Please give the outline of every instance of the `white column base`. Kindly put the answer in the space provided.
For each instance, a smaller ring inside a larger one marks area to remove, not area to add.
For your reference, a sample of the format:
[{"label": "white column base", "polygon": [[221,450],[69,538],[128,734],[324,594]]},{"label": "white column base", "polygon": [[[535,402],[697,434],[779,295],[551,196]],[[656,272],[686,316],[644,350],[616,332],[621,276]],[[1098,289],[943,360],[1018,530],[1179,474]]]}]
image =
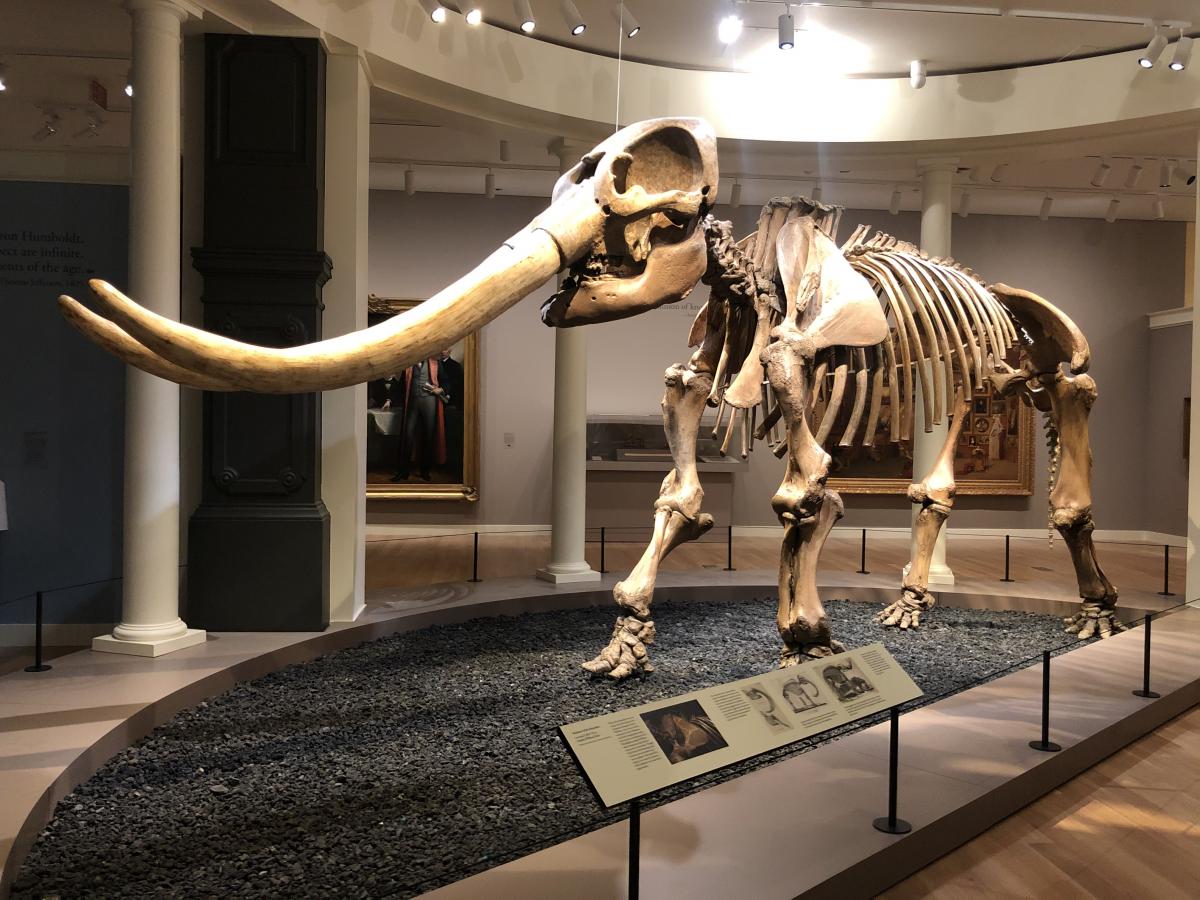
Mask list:
[{"label": "white column base", "polygon": [[187,629],[182,633],[172,637],[148,640],[123,640],[111,635],[103,635],[93,638],[92,651],[150,657],[159,657],[178,650],[204,643],[207,638],[206,631],[197,629]]},{"label": "white column base", "polygon": [[537,570],[536,575],[538,579],[557,584],[591,582],[600,581],[602,576],[585,562],[576,564],[552,564]]},{"label": "white column base", "polygon": [[[956,583],[954,574],[950,567],[944,563],[931,562],[927,584],[932,585],[936,584],[940,585],[951,586]],[[912,563],[906,563],[902,570],[902,577],[907,576]]]}]

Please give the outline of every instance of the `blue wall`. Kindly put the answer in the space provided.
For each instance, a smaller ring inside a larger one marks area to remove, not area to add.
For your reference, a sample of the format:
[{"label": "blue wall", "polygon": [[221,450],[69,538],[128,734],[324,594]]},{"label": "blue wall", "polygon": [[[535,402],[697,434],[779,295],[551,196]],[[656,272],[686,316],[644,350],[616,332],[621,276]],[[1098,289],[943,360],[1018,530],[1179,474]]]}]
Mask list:
[{"label": "blue wall", "polygon": [[46,619],[50,622],[112,622],[119,611],[120,584],[112,583],[62,590],[52,589],[121,576],[121,540],[124,366],[86,341],[62,320],[54,299],[63,292],[82,300],[90,296],[85,280],[93,275],[125,287],[128,249],[128,194],[127,187],[30,182],[0,182],[0,478],[7,487],[9,531],[0,531],[0,623],[33,621],[33,601],[18,598],[39,589],[46,590]]}]

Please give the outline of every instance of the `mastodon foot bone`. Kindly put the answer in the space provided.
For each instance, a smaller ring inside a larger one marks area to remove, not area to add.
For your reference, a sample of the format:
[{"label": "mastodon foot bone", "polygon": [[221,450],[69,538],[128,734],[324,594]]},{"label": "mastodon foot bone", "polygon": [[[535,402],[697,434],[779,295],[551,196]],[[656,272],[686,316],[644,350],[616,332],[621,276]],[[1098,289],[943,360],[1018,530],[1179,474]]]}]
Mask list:
[{"label": "mastodon foot bone", "polygon": [[1065,630],[1069,633],[1076,634],[1081,641],[1097,636],[1105,638],[1127,630],[1127,626],[1116,617],[1115,604],[1105,598],[1098,600],[1083,600],[1080,611],[1070,617],[1064,619]]},{"label": "mastodon foot bone", "polygon": [[826,642],[816,642],[803,644],[794,648],[786,646],[780,650],[780,668],[786,668],[798,665],[811,660],[827,657],[835,654],[845,652],[845,646],[839,641],[831,638]]},{"label": "mastodon foot bone", "polygon": [[875,615],[875,621],[886,627],[898,627],[902,629],[915,629],[920,627],[922,615],[929,611],[935,603],[935,598],[929,593],[918,594],[913,588],[904,588],[900,598]]},{"label": "mastodon foot bone", "polygon": [[655,641],[656,633],[654,622],[631,615],[618,617],[609,643],[595,658],[582,664],[583,669],[594,675],[605,675],[619,682],[633,675],[652,672],[654,668],[649,659],[647,647]]}]

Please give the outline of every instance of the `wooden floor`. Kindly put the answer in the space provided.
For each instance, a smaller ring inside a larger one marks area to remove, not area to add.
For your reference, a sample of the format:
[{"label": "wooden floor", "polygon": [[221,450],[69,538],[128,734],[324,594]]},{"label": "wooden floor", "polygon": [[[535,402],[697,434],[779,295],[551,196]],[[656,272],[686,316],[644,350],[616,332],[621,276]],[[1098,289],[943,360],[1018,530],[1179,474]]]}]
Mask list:
[{"label": "wooden floor", "polygon": [[1196,707],[1097,765],[881,895],[884,900],[915,900],[919,898],[1100,898],[1200,898],[1200,707]]},{"label": "wooden floor", "polygon": [[[366,591],[388,587],[409,587],[471,578],[472,536],[468,535],[390,538],[369,535],[367,542]],[[542,532],[480,533],[479,574],[481,578],[526,576],[549,561],[549,534]],[[1102,543],[1096,548],[1103,568],[1117,588],[1154,592],[1162,589],[1163,547],[1134,544]],[[1052,547],[1045,538],[1012,538],[1010,558],[1011,576],[1019,582],[1023,576],[1074,585],[1074,573],[1066,547],[1057,536]],[[1004,538],[951,535],[948,547],[948,562],[960,577],[1001,578],[1004,573]],[[662,562],[662,570],[723,569],[728,553],[724,534],[711,532],[701,541],[683,545]],[[908,536],[895,532],[868,534],[867,569],[876,572],[894,571],[899,587],[900,571],[908,560]],[[859,532],[834,531],[820,556],[822,572],[853,572],[859,568],[861,548]],[[640,557],[649,534],[610,530],[605,543],[605,568],[617,573],[628,572]],[[736,568],[771,569],[778,567],[779,540],[767,537],[735,537],[732,562]],[[1177,594],[1183,591],[1185,550],[1172,547],[1170,586]],[[588,542],[585,556],[594,569],[600,566],[599,539]]]},{"label": "wooden floor", "polygon": [[[1200,710],[1199,706],[1099,764],[886,892],[885,899],[934,898],[1193,898],[1200,897]],[[411,539],[367,538],[367,592],[376,589],[463,580],[471,575],[472,539],[470,535]],[[549,560],[547,533],[480,534],[479,574],[483,579],[526,575]],[[1104,542],[1097,551],[1106,572],[1119,589],[1156,591],[1162,588],[1163,548]],[[1023,576],[1073,585],[1074,577],[1068,553],[1061,540],[1022,538],[1012,540],[1011,575],[1019,583]],[[960,577],[1001,578],[1004,570],[1004,538],[951,535],[948,562]],[[663,569],[723,569],[727,550],[722,534],[704,543],[684,545],[663,563]],[[898,574],[908,558],[908,537],[895,533],[869,534],[867,569]],[[859,568],[860,546],[857,533],[833,533],[821,558],[823,572],[852,572]],[[733,564],[739,568],[773,569],[778,563],[778,542],[770,538],[735,538]],[[613,572],[629,571],[644,546],[619,533],[606,541],[605,564]],[[1184,550],[1172,549],[1170,589],[1178,594],[1184,589]],[[588,543],[587,558],[594,568],[599,567],[599,543]]]}]

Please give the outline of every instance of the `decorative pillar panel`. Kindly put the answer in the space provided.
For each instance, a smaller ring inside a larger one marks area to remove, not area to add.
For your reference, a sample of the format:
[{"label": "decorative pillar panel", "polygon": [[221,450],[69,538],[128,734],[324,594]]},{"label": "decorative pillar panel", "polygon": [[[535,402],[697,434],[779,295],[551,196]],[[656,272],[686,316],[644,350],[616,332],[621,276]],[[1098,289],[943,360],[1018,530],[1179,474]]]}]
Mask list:
[{"label": "decorative pillar panel", "polygon": [[[330,278],[331,263],[323,248],[325,54],[316,40],[206,35],[206,124],[204,246],[193,250],[193,263],[204,278],[204,328],[222,335],[266,346],[291,346],[322,339],[322,286]],[[188,615],[211,630],[323,630],[329,621],[329,515],[321,499],[321,399],[319,394],[265,395],[239,392],[204,394],[204,472],[202,501],[189,526]]]}]

